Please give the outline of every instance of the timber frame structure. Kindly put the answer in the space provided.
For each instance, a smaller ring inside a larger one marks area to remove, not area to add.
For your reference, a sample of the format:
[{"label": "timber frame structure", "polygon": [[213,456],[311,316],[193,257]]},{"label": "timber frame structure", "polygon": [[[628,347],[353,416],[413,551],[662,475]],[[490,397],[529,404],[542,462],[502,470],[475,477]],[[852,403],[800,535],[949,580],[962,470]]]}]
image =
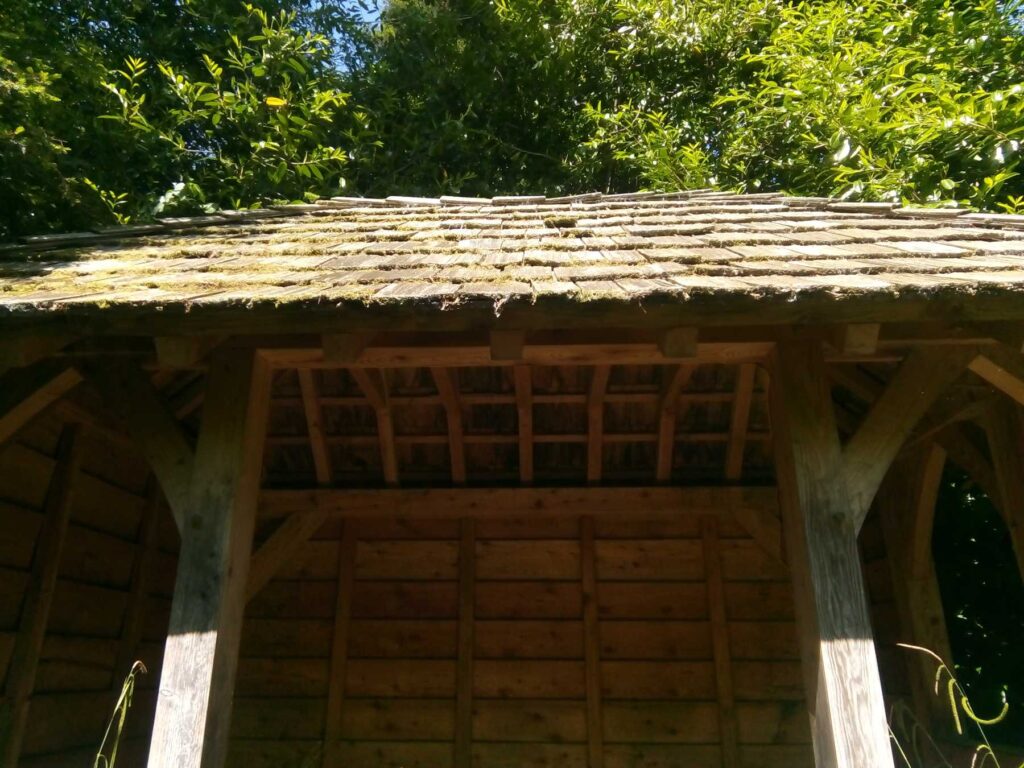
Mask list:
[{"label": "timber frame structure", "polygon": [[120,761],[157,768],[565,766],[569,768],[799,766],[879,768],[893,767],[886,708],[900,702],[941,733],[930,664],[895,647],[902,640],[950,656],[930,545],[935,499],[946,461],[959,465],[999,507],[1024,572],[1024,357],[1024,220],[1020,217],[703,191],[559,198],[334,200],[29,240],[0,252],[0,766],[72,766],[92,757],[132,660],[146,662]]}]

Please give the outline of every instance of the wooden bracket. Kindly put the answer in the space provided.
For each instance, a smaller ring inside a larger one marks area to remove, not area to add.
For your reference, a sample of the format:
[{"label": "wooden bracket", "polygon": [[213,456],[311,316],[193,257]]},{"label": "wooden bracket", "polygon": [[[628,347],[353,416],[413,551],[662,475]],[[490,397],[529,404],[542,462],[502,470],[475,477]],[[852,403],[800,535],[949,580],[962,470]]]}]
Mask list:
[{"label": "wooden bracket", "polygon": [[113,361],[96,361],[87,366],[86,373],[110,408],[122,417],[134,441],[143,452],[159,481],[170,506],[180,532],[184,529],[189,500],[189,488],[192,478],[195,456],[191,442],[152,384],[150,378],[142,369],[128,363]]},{"label": "wooden bracket", "polygon": [[0,378],[0,446],[11,438],[29,421],[66,394],[82,380],[82,376],[76,369],[61,361],[43,361],[24,368],[9,371]]},{"label": "wooden bracket", "polygon": [[848,488],[855,501],[853,508],[855,529],[859,530],[883,479],[906,439],[937,397],[960,376],[977,353],[972,348],[919,347],[909,353],[859,428],[843,448],[843,463]]},{"label": "wooden bracket", "polygon": [[169,369],[190,368],[199,365],[210,352],[227,338],[218,334],[217,336],[172,336],[154,337],[154,344],[157,362],[160,367]]},{"label": "wooden bracket", "polygon": [[525,344],[526,335],[524,331],[514,330],[492,330],[490,334],[490,359],[495,362],[519,362],[523,360],[523,351]]},{"label": "wooden bracket", "polygon": [[680,359],[695,358],[698,354],[698,344],[699,330],[694,327],[680,327],[666,330],[659,340],[659,348],[663,356],[667,358]]},{"label": "wooden bracket", "polygon": [[341,365],[350,365],[358,362],[361,356],[372,340],[372,335],[363,333],[343,333],[341,334],[326,334],[322,336],[322,349],[323,359],[325,363]]},{"label": "wooden bracket", "polygon": [[830,344],[838,351],[841,356],[868,356],[876,354],[880,335],[881,325],[877,323],[862,323],[858,324],[847,324],[834,329],[830,337]]}]

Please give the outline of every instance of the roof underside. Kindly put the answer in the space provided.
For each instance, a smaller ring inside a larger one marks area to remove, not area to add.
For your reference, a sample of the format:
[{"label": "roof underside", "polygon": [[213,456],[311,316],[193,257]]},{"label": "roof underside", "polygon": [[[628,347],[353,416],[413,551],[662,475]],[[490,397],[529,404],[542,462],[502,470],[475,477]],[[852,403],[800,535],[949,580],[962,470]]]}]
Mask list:
[{"label": "roof underside", "polygon": [[680,306],[706,296],[768,303],[793,302],[809,295],[838,299],[855,296],[886,300],[908,295],[970,295],[982,290],[1008,297],[1024,288],[1024,217],[969,213],[956,209],[908,209],[879,203],[842,203],[825,199],[683,191],[675,194],[587,195],[556,199],[532,197],[485,200],[392,198],[385,200],[337,198],[310,205],[237,212],[94,232],[40,237],[0,249],[0,314],[33,318],[59,311],[87,313],[117,309],[146,313],[155,309],[320,307],[408,305],[449,309],[466,303],[531,304],[552,300],[574,303],[597,300],[634,304],[659,298]]}]

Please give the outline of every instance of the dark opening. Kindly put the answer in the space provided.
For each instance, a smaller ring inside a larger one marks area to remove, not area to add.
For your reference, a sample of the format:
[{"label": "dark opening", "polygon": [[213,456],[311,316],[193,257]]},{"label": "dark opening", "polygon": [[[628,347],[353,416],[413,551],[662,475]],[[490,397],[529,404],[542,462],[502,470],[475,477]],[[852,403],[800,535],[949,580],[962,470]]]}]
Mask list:
[{"label": "dark opening", "polygon": [[1024,745],[1024,588],[1016,562],[1009,533],[999,513],[984,493],[957,467],[948,463],[938,499],[934,526],[933,551],[957,678],[966,691],[976,714],[983,719],[993,717],[1001,711],[1005,697],[1010,709],[1004,721],[984,729],[993,743]]}]

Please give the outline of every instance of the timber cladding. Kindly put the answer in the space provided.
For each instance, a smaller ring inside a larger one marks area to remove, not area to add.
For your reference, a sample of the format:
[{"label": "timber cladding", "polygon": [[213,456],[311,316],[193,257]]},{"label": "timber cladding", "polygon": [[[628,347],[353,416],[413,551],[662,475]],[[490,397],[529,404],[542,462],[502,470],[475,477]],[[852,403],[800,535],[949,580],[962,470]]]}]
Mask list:
[{"label": "timber cladding", "polygon": [[[68,430],[53,414],[40,419],[0,451],[0,672],[9,701],[19,702],[12,694],[23,685],[25,707],[20,766],[90,765],[126,674],[135,658],[144,661],[151,673],[139,680],[134,707],[128,723],[119,761],[132,765],[143,759],[152,716],[175,569],[177,537],[170,515],[150,498],[145,464],[130,452],[86,432],[78,435],[79,466],[67,476],[68,518],[53,514],[52,503],[55,480],[61,476],[60,444]],[[40,580],[40,553],[44,547],[58,555],[49,590]],[[40,615],[38,595],[49,593],[47,610]]]},{"label": "timber cladding", "polygon": [[[229,766],[323,765],[323,734],[337,734],[337,744],[327,746],[331,765],[379,767],[482,766],[586,766],[589,742],[597,737],[604,766],[721,766],[727,740],[734,739],[743,765],[798,766],[812,763],[787,571],[733,524],[724,520],[710,550],[699,516],[663,521],[592,519],[593,538],[582,536],[582,520],[567,517],[554,520],[477,520],[468,538],[459,520],[353,521],[326,524],[249,604],[242,639]],[[724,644],[718,643],[709,604],[709,557],[717,556],[724,601]],[[722,718],[716,653],[731,673],[735,723]],[[592,546],[596,622],[586,620],[584,565]],[[470,695],[470,717],[459,721],[459,690]],[[337,600],[338,577],[351,580],[350,600]],[[588,685],[588,654],[595,653],[596,689]],[[472,622],[467,633],[463,606],[468,583]],[[339,722],[325,722],[333,695]],[[459,756],[457,743],[467,735],[470,753]],[[469,542],[471,558],[459,551]]]}]

